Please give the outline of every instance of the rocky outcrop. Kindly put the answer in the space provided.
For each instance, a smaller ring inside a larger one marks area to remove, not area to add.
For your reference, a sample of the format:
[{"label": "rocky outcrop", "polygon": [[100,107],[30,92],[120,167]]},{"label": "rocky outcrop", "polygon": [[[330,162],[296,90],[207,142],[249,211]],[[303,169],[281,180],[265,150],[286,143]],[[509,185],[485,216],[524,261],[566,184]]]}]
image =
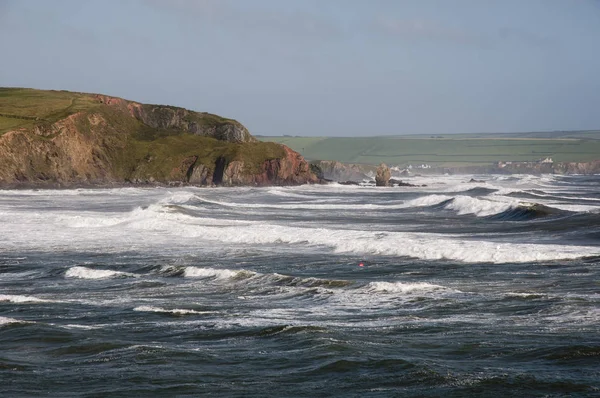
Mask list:
[{"label": "rocky outcrop", "polygon": [[128,113],[146,125],[156,129],[181,131],[207,137],[211,137],[220,140],[232,142],[255,142],[257,141],[242,124],[235,120],[223,118],[216,115],[204,112],[198,112],[190,111],[184,108],[170,106],[142,104],[104,95],[95,95],[94,97],[101,103]]},{"label": "rocky outcrop", "polygon": [[[77,125],[83,122],[90,122],[90,116],[82,113],[76,113],[44,129],[37,128],[32,131],[11,131],[0,136],[0,184],[29,183],[47,182],[52,183],[93,184],[115,179],[109,153],[111,151],[123,149],[126,143],[116,135],[99,136],[93,129],[82,135],[78,130]],[[100,124],[105,122],[94,114],[94,122]]]},{"label": "rocky outcrop", "polygon": [[489,173],[508,174],[596,174],[600,173],[600,159],[587,162],[499,162],[492,167],[485,170]]},{"label": "rocky outcrop", "polygon": [[385,187],[390,185],[389,183],[391,176],[391,172],[388,166],[382,163],[377,169],[376,174],[375,180],[376,182],[376,186],[381,186]]},{"label": "rocky outcrop", "polygon": [[213,172],[210,168],[203,164],[199,164],[196,166],[191,168],[192,171],[187,182],[192,185],[203,186],[207,186],[212,185],[213,177]]},{"label": "rocky outcrop", "polygon": [[333,181],[352,181],[359,182],[365,179],[370,179],[369,174],[373,175],[376,167],[371,165],[355,164],[344,163],[337,161],[316,161],[311,163],[322,171],[322,178]]},{"label": "rocky outcrop", "polygon": [[554,165],[554,173],[561,174],[600,174],[600,160],[596,160],[589,162],[566,162],[558,163]]},{"label": "rocky outcrop", "polygon": [[242,124],[234,120],[222,118],[208,113],[192,112],[182,108],[166,106],[146,105],[135,103],[130,103],[127,106],[132,115],[143,123],[156,129],[177,130],[230,142],[236,142],[240,143],[257,141]]},{"label": "rocky outcrop", "polygon": [[284,152],[284,156],[280,158],[266,160],[262,163],[258,172],[249,172],[249,165],[241,161],[234,161],[229,163],[224,170],[222,180],[222,184],[227,186],[246,185],[256,185],[260,186],[269,185],[295,185],[307,183],[315,183],[319,182],[318,177],[311,172],[309,165],[301,155],[286,146],[282,145]]}]

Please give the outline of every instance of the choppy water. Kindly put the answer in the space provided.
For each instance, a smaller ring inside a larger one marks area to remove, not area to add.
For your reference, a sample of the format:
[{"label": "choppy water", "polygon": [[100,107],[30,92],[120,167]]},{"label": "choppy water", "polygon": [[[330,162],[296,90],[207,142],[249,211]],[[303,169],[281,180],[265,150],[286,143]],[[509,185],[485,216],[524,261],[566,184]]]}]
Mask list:
[{"label": "choppy water", "polygon": [[375,188],[332,185],[285,188],[40,190],[0,191],[0,396],[194,396],[208,394],[223,396],[600,396],[600,177],[475,177],[487,182],[465,183],[470,177],[417,177],[414,182],[428,187]]}]

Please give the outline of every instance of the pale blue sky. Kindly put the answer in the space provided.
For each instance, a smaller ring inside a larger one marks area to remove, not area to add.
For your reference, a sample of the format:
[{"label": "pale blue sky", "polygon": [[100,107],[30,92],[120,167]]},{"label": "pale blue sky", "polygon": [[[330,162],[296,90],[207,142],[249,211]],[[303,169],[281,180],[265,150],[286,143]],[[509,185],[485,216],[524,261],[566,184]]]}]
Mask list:
[{"label": "pale blue sky", "polygon": [[11,86],[98,92],[147,103],[169,104],[219,114],[240,120],[255,134],[351,136],[586,129],[600,129],[600,0],[243,0],[97,0],[0,0],[0,86]]}]

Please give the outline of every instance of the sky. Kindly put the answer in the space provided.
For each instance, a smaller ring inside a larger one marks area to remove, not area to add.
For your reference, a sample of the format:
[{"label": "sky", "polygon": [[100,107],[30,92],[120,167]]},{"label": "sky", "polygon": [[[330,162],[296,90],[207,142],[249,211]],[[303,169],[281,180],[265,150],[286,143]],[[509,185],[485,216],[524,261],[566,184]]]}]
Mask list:
[{"label": "sky", "polygon": [[0,0],[0,86],[67,90],[108,94],[146,103],[174,105],[233,118],[243,123],[255,135],[356,136],[600,129],[600,0],[179,0]]}]

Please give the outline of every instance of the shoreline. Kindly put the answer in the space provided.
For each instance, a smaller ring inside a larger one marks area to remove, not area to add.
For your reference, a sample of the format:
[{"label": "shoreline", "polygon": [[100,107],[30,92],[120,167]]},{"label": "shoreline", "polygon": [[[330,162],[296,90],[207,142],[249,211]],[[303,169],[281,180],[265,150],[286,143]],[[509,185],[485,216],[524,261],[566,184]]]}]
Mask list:
[{"label": "shoreline", "polygon": [[[150,182],[144,183],[122,182],[84,183],[66,183],[54,182],[50,183],[44,182],[29,182],[2,184],[0,182],[0,191],[17,190],[61,190],[84,189],[104,189],[137,188],[145,189],[158,188],[200,188],[205,189],[226,188],[240,188],[244,187],[253,188],[284,187],[310,185],[330,185],[334,184],[345,185],[360,185],[365,181],[343,180],[336,181],[334,180],[322,179],[315,183],[291,184],[266,184],[244,185],[199,185],[180,182]],[[509,173],[504,172],[492,173],[476,173],[478,172],[464,173],[427,173],[411,175],[406,175],[398,177],[391,177],[396,182],[406,180],[413,180],[421,177],[466,176],[464,177],[483,176],[509,176],[513,175],[518,176],[589,176],[600,175],[600,173]],[[403,186],[420,186],[411,184],[400,184],[392,186],[399,189]],[[486,181],[473,180],[475,181],[465,181],[469,183],[485,182]],[[374,180],[372,185],[375,186]]]}]

